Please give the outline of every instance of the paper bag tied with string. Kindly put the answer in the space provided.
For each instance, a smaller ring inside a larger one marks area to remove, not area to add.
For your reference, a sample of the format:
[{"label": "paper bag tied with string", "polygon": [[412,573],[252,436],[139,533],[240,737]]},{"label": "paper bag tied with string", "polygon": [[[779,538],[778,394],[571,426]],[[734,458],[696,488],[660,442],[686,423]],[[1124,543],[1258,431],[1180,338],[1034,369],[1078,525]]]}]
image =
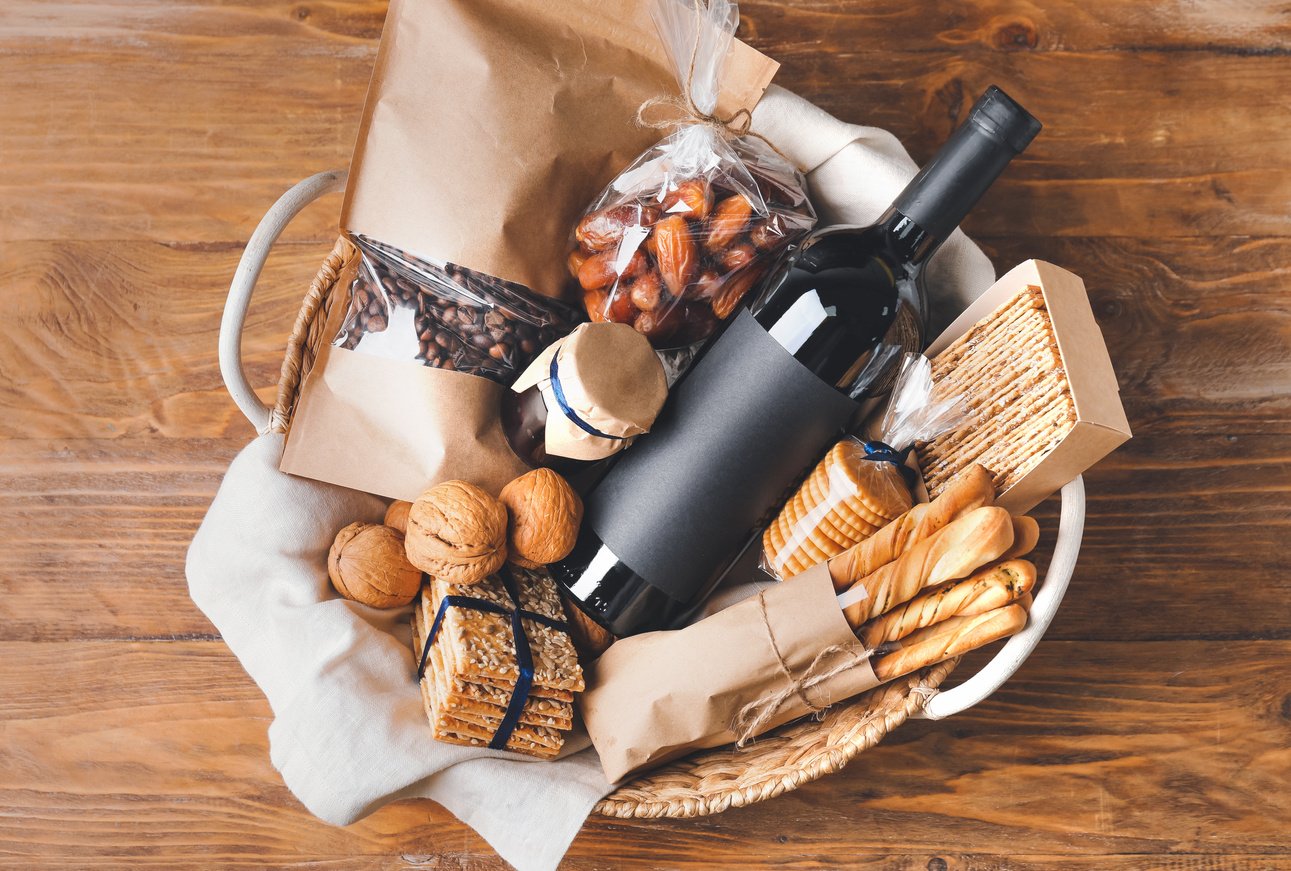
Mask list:
[{"label": "paper bag tied with string", "polygon": [[579,707],[608,779],[614,782],[692,751],[740,741],[841,701],[880,683],[846,621],[827,576],[778,584],[683,629],[632,636],[614,643],[587,672],[588,687]]}]

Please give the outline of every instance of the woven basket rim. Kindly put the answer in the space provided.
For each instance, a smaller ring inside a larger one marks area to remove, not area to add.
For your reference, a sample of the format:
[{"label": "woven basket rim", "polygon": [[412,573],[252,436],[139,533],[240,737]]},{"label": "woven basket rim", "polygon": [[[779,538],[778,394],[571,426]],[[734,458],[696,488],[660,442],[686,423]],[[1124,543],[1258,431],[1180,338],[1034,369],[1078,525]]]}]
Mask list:
[{"label": "woven basket rim", "polygon": [[[712,814],[772,798],[842,769],[858,754],[878,744],[885,735],[922,709],[960,660],[956,657],[890,682],[830,708],[820,719],[808,718],[778,727],[741,750],[728,745],[698,752],[624,782],[594,806],[594,813],[615,818],[686,818]],[[358,250],[343,236],[339,237],[309,286],[288,338],[269,426],[271,432],[286,433],[304,375],[303,362],[311,330],[337,286],[339,275]]]}]

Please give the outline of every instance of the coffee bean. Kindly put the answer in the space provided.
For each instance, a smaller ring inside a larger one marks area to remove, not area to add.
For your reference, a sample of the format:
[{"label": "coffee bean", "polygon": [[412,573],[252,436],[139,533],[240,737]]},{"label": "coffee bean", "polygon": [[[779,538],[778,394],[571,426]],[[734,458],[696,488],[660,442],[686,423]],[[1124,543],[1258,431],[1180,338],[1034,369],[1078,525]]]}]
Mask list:
[{"label": "coffee bean", "polygon": [[[412,309],[415,340],[414,359],[426,366],[465,372],[508,384],[549,344],[570,331],[582,318],[579,312],[535,295],[521,286],[451,264],[439,269],[394,249],[366,240],[358,240],[363,251],[362,267],[350,287],[350,311],[337,342],[341,347],[356,349],[365,334],[389,330],[397,309]],[[392,260],[414,268],[425,278],[420,283],[391,268],[383,256],[386,252]],[[407,339],[411,351],[414,336]]]}]

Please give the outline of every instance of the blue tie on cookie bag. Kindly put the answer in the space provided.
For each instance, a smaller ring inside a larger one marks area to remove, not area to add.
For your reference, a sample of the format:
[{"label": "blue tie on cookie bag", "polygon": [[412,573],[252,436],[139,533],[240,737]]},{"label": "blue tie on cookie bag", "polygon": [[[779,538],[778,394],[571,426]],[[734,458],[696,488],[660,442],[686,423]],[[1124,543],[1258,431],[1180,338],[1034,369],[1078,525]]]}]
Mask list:
[{"label": "blue tie on cookie bag", "polygon": [[521,607],[518,587],[509,569],[504,567],[499,576],[514,607],[510,609],[487,600],[468,596],[447,595],[442,598],[424,644],[416,674],[419,680],[424,676],[427,658],[449,608],[462,607],[510,617],[519,674],[505,713],[488,746],[492,749],[504,749],[519,721],[532,687],[534,670],[531,650],[522,620],[529,619],[569,635],[570,628],[567,622],[526,610]]},{"label": "blue tie on cookie bag", "polygon": [[907,486],[913,488],[915,484],[915,470],[906,465],[906,459],[913,448],[912,444],[899,451],[882,441],[873,440],[864,442],[862,446],[865,453],[864,460],[876,462],[888,462],[894,464]]}]

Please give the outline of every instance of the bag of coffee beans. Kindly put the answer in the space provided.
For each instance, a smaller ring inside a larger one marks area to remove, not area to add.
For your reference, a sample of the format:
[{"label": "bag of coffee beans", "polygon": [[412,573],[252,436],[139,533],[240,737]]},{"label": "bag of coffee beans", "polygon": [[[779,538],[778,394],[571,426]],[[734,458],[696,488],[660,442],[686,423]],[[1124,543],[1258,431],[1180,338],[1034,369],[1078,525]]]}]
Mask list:
[{"label": "bag of coffee beans", "polygon": [[509,385],[546,346],[567,334],[583,317],[574,309],[558,301],[531,293],[526,287],[449,263],[436,265],[395,248],[357,235],[353,239],[360,254],[357,271],[349,287],[349,312],[333,342],[340,347],[387,358],[414,361],[430,367],[476,375]]},{"label": "bag of coffee beans", "polygon": [[461,477],[495,492],[529,467],[511,449],[500,424],[500,404],[507,387],[549,344],[573,330],[582,314],[559,301],[537,296],[523,287],[448,263],[435,264],[361,236],[351,236],[354,254],[341,273],[313,361],[303,383],[281,465],[283,471],[411,502],[431,482]]}]

